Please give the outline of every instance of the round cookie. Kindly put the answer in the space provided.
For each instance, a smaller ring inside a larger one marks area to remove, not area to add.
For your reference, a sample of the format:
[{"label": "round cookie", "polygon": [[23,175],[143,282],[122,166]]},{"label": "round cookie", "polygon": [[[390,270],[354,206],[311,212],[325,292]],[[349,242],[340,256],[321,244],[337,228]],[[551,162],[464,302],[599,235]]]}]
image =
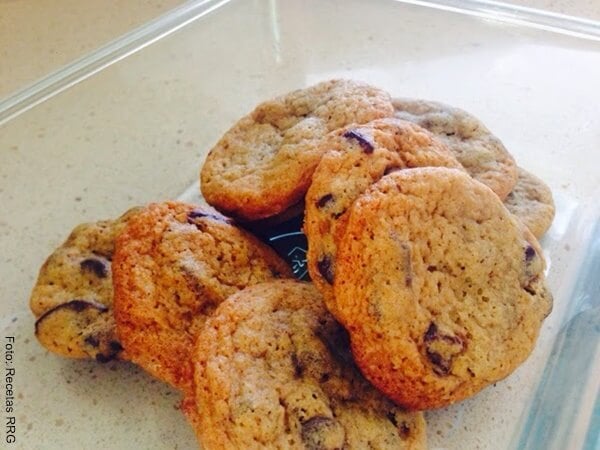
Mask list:
[{"label": "round cookie", "polygon": [[539,238],[545,233],[550,226],[553,220],[555,212],[554,203],[551,190],[544,182],[532,174],[519,167],[518,170],[518,179],[517,183],[510,194],[505,198],[504,203],[507,209],[524,223],[535,236]]},{"label": "round cookie", "polygon": [[313,175],[311,185],[306,196],[304,231],[309,243],[307,256],[309,272],[312,280],[324,296],[328,308],[333,308],[333,281],[335,273],[335,262],[338,240],[343,233],[349,207],[369,186],[391,171],[414,167],[429,166],[443,166],[463,169],[446,146],[434,138],[429,132],[417,125],[394,118],[387,118],[357,126],[353,125],[333,132],[325,138],[321,145],[325,153]]},{"label": "round cookie", "polygon": [[310,182],[311,176],[321,156],[319,149],[315,144],[330,131],[352,123],[364,123],[378,118],[391,116],[394,112],[389,95],[383,91],[365,84],[346,80],[330,80],[301,90],[297,90],[259,105],[251,113],[240,120],[225,134],[208,155],[201,171],[201,191],[207,202],[223,212],[243,220],[256,220],[275,215],[302,200]]},{"label": "round cookie", "polygon": [[552,298],[545,284],[543,255],[535,238],[505,207],[491,190],[462,172],[445,168],[416,168],[392,173],[375,184],[352,205],[345,234],[338,249],[337,272],[334,284],[337,317],[350,333],[353,354],[360,369],[370,381],[393,400],[411,409],[427,409],[445,406],[468,397],[508,375],[527,358],[535,343],[542,322],[552,308]]},{"label": "round cookie", "polygon": [[156,377],[184,391],[189,391],[192,380],[191,353],[196,334],[206,319],[224,299],[249,285],[291,275],[290,269],[270,248],[248,233],[234,226],[232,221],[211,208],[176,202],[166,202],[148,206],[131,219],[117,240],[113,262],[114,294],[114,309],[118,335],[130,359]]},{"label": "round cookie", "polygon": [[125,226],[127,220],[139,210],[134,207],[116,220],[107,220],[79,225],[71,233],[65,242],[50,255],[41,268],[30,298],[30,307],[37,319],[35,326],[35,334],[41,344],[49,350],[60,355],[73,358],[94,358],[102,363],[117,357],[123,358],[122,347],[117,338],[112,310],[113,296],[111,262],[114,250],[115,239]]},{"label": "round cookie", "polygon": [[425,128],[437,136],[449,148],[471,176],[489,187],[503,200],[513,188],[517,181],[517,167],[515,161],[499,139],[492,134],[479,120],[470,114],[460,109],[436,102],[413,99],[398,98],[393,100],[395,111],[395,117],[413,122]]},{"label": "round cookie", "polygon": [[425,423],[421,413],[409,413],[388,400],[363,378],[353,363],[345,331],[326,310],[321,297],[311,284],[295,281],[282,280],[249,287],[223,302],[201,332],[194,356],[196,400],[201,413],[196,431],[202,447],[207,450],[239,448],[300,449],[426,449]]}]

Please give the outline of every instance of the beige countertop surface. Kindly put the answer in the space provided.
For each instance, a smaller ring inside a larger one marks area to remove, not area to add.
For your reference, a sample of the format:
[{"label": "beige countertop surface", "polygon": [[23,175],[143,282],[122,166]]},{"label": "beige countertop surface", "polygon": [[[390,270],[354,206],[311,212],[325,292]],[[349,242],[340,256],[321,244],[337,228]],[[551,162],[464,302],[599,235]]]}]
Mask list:
[{"label": "beige countertop surface", "polygon": [[[557,217],[542,243],[548,262],[548,280],[555,298],[554,310],[544,325],[536,351],[516,373],[467,402],[427,414],[431,449],[506,449],[519,432],[563,319],[588,244],[586,203],[598,210],[600,153],[599,42],[507,23],[384,0],[244,0],[232,2],[68,88],[0,126],[0,336],[14,336],[15,398],[18,442],[10,448],[56,450],[87,448],[126,450],[133,448],[152,450],[197,448],[193,432],[177,409],[179,394],[127,363],[68,360],[46,352],[34,338],[35,320],[27,304],[41,264],[77,224],[118,216],[131,206],[169,199],[198,200],[198,171],[207,152],[234,121],[263,99],[334,77],[358,78],[387,90],[393,95],[433,99],[461,107],[478,116],[503,142],[521,166],[533,172],[551,186],[557,206]],[[0,0],[0,97],[17,90],[180,4],[178,0],[53,0]],[[600,20],[600,3],[595,0],[529,0],[523,4]],[[583,408],[572,423],[559,421],[576,441],[584,439],[590,417]],[[582,448],[577,442],[559,442],[550,450]]]},{"label": "beige countertop surface", "polygon": [[[34,0],[0,0],[0,56],[2,60],[0,67],[0,99],[24,87],[47,74],[99,47],[140,25],[163,14],[184,2],[180,0],[92,0],[87,1],[69,0],[44,1]],[[600,21],[600,0],[512,0],[506,3],[546,10]]]}]

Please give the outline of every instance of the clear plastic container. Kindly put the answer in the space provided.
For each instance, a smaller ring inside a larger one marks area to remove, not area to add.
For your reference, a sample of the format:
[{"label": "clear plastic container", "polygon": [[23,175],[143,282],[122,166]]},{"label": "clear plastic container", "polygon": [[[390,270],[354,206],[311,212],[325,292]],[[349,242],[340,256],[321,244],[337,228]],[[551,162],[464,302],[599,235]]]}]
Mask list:
[{"label": "clear plastic container", "polygon": [[481,118],[514,155],[519,164],[545,180],[553,190],[557,206],[556,220],[542,241],[548,262],[548,281],[556,299],[553,312],[545,322],[534,353],[514,374],[463,403],[427,414],[430,449],[599,449],[600,409],[598,398],[600,379],[600,175],[600,24],[515,8],[488,1],[286,1],[192,1],[0,103],[0,182],[2,270],[0,321],[5,368],[14,368],[14,410],[16,443],[4,443],[8,448],[64,449],[68,448],[153,449],[198,447],[192,431],[176,408],[179,394],[129,364],[66,360],[44,351],[33,337],[34,319],[28,309],[28,296],[43,260],[78,223],[116,216],[132,205],[171,198],[197,199],[199,167],[207,151],[228,127],[261,100],[332,77],[356,78],[384,88],[394,95],[434,99],[461,107]]}]

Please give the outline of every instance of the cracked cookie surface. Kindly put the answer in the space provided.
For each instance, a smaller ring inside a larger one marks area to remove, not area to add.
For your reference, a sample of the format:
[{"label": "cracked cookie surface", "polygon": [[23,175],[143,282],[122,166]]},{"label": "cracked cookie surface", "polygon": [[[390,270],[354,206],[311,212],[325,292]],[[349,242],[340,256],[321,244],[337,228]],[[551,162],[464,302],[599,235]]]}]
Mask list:
[{"label": "cracked cookie surface", "polygon": [[30,298],[30,307],[37,319],[35,333],[41,344],[49,350],[60,355],[73,358],[94,358],[101,362],[125,357],[116,334],[113,313],[113,294],[111,262],[113,255],[116,236],[123,230],[128,219],[140,209],[133,208],[115,220],[106,220],[78,225],[71,233],[65,242],[50,255],[41,268]]},{"label": "cracked cookie surface", "polygon": [[535,237],[510,214],[492,191],[462,172],[445,168],[416,168],[395,172],[383,178],[366,191],[352,206],[345,234],[339,245],[336,276],[334,284],[337,317],[349,331],[353,353],[360,368],[370,381],[395,401],[412,409],[426,409],[444,406],[471,396],[488,385],[508,376],[531,353],[543,320],[551,310],[552,298],[545,284],[543,256]]},{"label": "cracked cookie surface", "polygon": [[309,243],[307,257],[311,279],[324,297],[328,308],[333,308],[333,280],[335,276],[335,262],[337,250],[337,242],[344,231],[348,210],[352,204],[367,188],[390,172],[407,168],[429,166],[462,167],[447,147],[418,125],[394,118],[385,118],[362,125],[353,125],[333,132],[325,138],[321,144],[324,154],[313,176],[312,182],[306,196],[304,230]]},{"label": "cracked cookie surface", "polygon": [[465,111],[442,103],[415,99],[397,98],[393,100],[395,110],[395,117],[413,122],[425,128],[434,134],[449,148],[471,176],[489,187],[503,200],[513,188],[517,181],[517,167],[515,161],[499,139],[490,132],[481,121]]},{"label": "cracked cookie surface", "polygon": [[118,335],[131,360],[156,377],[187,393],[191,390],[192,372],[190,358],[196,334],[207,318],[225,298],[250,285],[277,278],[292,276],[289,267],[270,248],[248,233],[236,227],[231,220],[211,208],[176,202],[166,202],[147,206],[132,219],[117,240],[113,265],[115,297],[114,306]]},{"label": "cracked cookie surface", "polygon": [[321,296],[310,283],[282,280],[249,287],[222,303],[199,335],[199,343],[194,354],[196,399],[201,415],[196,431],[202,446],[205,450],[240,448],[255,449],[420,449],[426,447],[425,425],[422,413],[408,413],[384,397],[360,375],[352,360],[345,331],[326,310]]},{"label": "cracked cookie surface", "polygon": [[365,84],[347,80],[331,80],[303,89],[294,91],[258,105],[252,112],[238,121],[221,139],[210,152],[201,170],[201,191],[208,203],[225,213],[244,220],[257,220],[275,215],[301,201],[310,183],[311,176],[322,154],[316,144],[329,132],[352,123],[364,123],[378,118],[391,116],[394,112],[389,95],[383,91]]}]

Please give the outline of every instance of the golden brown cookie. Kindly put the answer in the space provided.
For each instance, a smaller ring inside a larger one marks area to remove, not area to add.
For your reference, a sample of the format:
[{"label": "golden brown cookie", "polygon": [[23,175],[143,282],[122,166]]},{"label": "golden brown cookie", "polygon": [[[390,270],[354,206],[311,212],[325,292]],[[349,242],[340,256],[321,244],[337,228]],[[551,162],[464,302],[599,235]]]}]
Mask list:
[{"label": "golden brown cookie", "polygon": [[71,233],[67,240],[50,255],[41,268],[30,298],[30,308],[36,317],[35,334],[41,344],[49,350],[60,355],[73,358],[94,358],[102,363],[116,357],[123,358],[122,347],[116,336],[112,307],[113,297],[111,264],[116,236],[122,231],[127,221],[138,209],[134,208],[115,220],[107,220],[79,225]]},{"label": "golden brown cookie", "polygon": [[505,198],[504,203],[508,210],[521,220],[538,239],[547,231],[553,220],[555,212],[554,203],[551,190],[544,182],[532,174],[519,167],[518,170],[518,179],[517,183],[510,194]]},{"label": "golden brown cookie", "polygon": [[295,91],[261,104],[253,111],[239,121],[227,132],[210,152],[201,171],[201,191],[208,203],[225,213],[244,220],[257,220],[278,214],[301,201],[310,183],[311,176],[321,156],[321,152],[316,145],[321,138],[331,131],[352,123],[363,123],[394,114],[389,94],[368,85],[348,80],[331,80],[303,89]]},{"label": "golden brown cookie", "polygon": [[392,403],[370,385],[360,374],[352,360],[345,331],[326,310],[321,297],[311,284],[295,281],[283,280],[251,286],[222,303],[201,332],[194,356],[196,395],[200,418],[196,432],[204,450],[226,449],[420,449],[426,447],[425,423],[421,413],[408,413]]},{"label": "golden brown cookie", "polygon": [[444,168],[416,168],[395,172],[383,178],[363,194],[352,206],[345,234],[339,246],[334,286],[337,316],[350,333],[353,353],[361,370],[372,383],[396,402],[412,409],[426,409],[440,407],[462,400],[510,374],[531,352],[543,320],[551,310],[552,298],[545,284],[543,256],[536,240],[526,228],[506,210],[499,198],[487,187],[460,171]]},{"label": "golden brown cookie", "polygon": [[517,167],[515,161],[499,139],[495,136],[475,117],[463,110],[436,102],[413,99],[398,98],[393,100],[396,117],[413,122],[425,128],[434,134],[454,153],[457,159],[472,177],[488,186],[503,200],[517,183]]},{"label": "golden brown cookie", "polygon": [[115,297],[114,306],[118,335],[131,360],[158,378],[188,393],[192,380],[191,353],[196,334],[207,318],[224,299],[249,285],[291,275],[289,267],[267,246],[248,233],[236,227],[232,221],[211,208],[176,202],[165,202],[148,206],[130,220],[126,228],[117,240],[113,265]]},{"label": "golden brown cookie", "polygon": [[338,239],[343,233],[348,210],[354,201],[371,185],[390,172],[407,168],[427,166],[443,166],[463,169],[461,165],[447,148],[424,129],[412,123],[393,118],[386,118],[358,126],[353,125],[336,131],[327,136],[321,144],[324,154],[313,176],[312,183],[306,195],[306,204],[304,230],[308,240],[308,267],[311,278],[324,297],[328,308],[333,308],[333,284]]}]

